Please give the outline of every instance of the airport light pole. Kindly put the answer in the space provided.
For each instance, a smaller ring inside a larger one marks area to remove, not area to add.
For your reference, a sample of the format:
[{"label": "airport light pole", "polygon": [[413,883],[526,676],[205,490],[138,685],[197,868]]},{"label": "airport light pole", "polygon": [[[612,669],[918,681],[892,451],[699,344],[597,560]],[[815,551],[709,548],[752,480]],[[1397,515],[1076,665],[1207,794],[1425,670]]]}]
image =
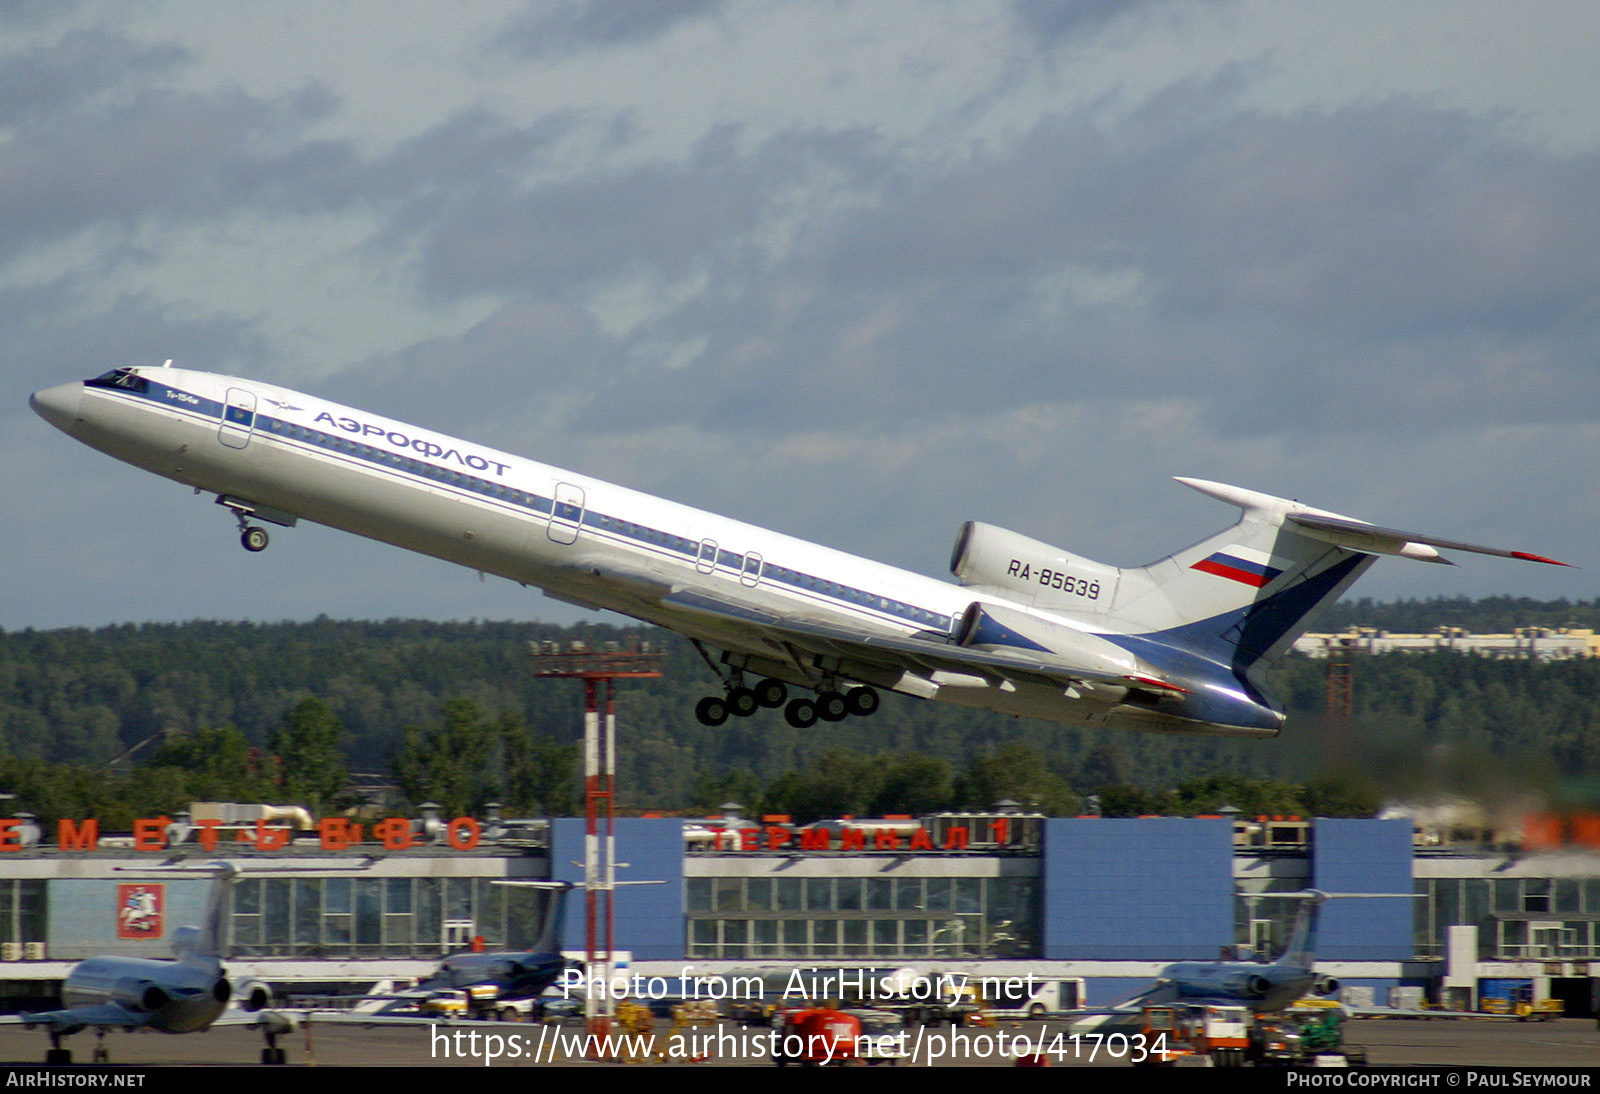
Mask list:
[{"label": "airport light pole", "polygon": [[[609,989],[614,958],[615,826],[615,682],[619,679],[661,678],[667,654],[652,650],[650,643],[634,639],[627,644],[608,642],[596,650],[581,642],[572,642],[563,651],[555,642],[529,643],[534,676],[541,678],[582,678],[585,688],[584,748],[586,817],[585,852],[586,972],[591,984],[597,978],[607,987],[603,992],[586,991],[585,1009],[589,1032],[602,1036],[609,1033],[615,1014],[615,1001]],[[604,684],[604,720],[602,724],[599,691]]]}]

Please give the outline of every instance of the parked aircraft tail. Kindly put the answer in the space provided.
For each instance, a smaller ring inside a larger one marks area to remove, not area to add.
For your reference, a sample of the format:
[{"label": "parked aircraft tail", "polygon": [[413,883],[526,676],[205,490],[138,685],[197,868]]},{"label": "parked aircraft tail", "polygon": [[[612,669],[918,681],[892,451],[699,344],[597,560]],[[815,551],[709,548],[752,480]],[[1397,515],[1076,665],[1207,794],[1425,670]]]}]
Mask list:
[{"label": "parked aircraft tail", "polygon": [[1312,889],[1291,892],[1253,894],[1258,899],[1287,899],[1301,902],[1284,952],[1273,962],[1274,966],[1289,969],[1312,970],[1316,960],[1321,906],[1331,899],[1392,899],[1411,900],[1420,899],[1416,893],[1352,892],[1334,892]]},{"label": "parked aircraft tail", "polygon": [[224,860],[205,864],[142,868],[135,871],[143,876],[160,876],[171,873],[204,874],[210,878],[205,908],[199,925],[178,927],[172,932],[171,945],[174,956],[179,962],[195,965],[220,965],[223,924],[233,884],[241,872],[236,864]]}]

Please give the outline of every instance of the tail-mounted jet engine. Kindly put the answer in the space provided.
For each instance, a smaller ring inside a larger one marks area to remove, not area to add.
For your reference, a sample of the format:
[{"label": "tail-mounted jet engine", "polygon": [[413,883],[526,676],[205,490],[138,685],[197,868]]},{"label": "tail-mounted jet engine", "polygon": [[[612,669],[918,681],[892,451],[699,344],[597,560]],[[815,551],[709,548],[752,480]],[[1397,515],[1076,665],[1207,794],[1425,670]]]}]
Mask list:
[{"label": "tail-mounted jet engine", "polygon": [[270,985],[258,980],[250,980],[239,985],[236,995],[241,1009],[251,1013],[257,1013],[271,1006],[274,998]]},{"label": "tail-mounted jet engine", "polygon": [[990,589],[1025,603],[1052,611],[1100,614],[1109,611],[1114,599],[1121,570],[1085,558],[997,526],[971,521],[964,523],[953,548],[950,566],[952,574],[966,587]]}]

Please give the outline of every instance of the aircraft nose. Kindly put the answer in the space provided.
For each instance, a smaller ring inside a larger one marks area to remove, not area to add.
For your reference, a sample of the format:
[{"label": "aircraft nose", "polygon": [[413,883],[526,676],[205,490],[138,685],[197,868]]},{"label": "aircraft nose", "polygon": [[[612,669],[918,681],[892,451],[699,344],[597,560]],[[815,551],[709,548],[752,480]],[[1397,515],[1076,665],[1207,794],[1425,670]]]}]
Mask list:
[{"label": "aircraft nose", "polygon": [[30,397],[30,406],[41,417],[55,427],[70,434],[77,423],[83,388],[81,383],[66,383],[35,392]]}]

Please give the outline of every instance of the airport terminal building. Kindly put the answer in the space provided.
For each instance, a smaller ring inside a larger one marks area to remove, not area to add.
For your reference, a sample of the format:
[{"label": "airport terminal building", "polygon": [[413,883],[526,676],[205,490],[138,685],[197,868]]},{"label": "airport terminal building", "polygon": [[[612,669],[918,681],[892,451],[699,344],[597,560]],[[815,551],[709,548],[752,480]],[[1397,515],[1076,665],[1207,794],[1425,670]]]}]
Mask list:
[{"label": "airport terminal building", "polygon": [[[1181,818],[1057,818],[1000,812],[795,825],[745,820],[622,819],[616,823],[619,879],[662,882],[617,889],[615,942],[639,973],[712,976],[762,966],[912,968],[1070,981],[1081,1006],[1113,1003],[1148,985],[1167,962],[1263,956],[1282,948],[1298,902],[1272,896],[1310,888],[1345,895],[1322,906],[1316,945],[1320,971],[1337,979],[1351,1001],[1412,1004],[1424,997],[1459,1009],[1518,993],[1563,999],[1570,1015],[1592,1015],[1592,975],[1600,977],[1600,856],[1582,827],[1538,844],[1436,846],[1409,820]],[[223,934],[230,973],[294,990],[422,977],[446,954],[476,944],[489,951],[531,948],[561,899],[548,890],[497,885],[504,879],[581,881],[585,826],[583,819],[511,821],[483,818],[323,822],[297,832],[277,821],[151,820],[130,836],[100,836],[88,821],[66,822],[50,834],[27,818],[0,822],[0,980],[10,1010],[47,996],[75,962],[91,955],[169,956],[171,932],[201,918],[208,883],[161,867],[225,859],[241,864]],[[584,949],[583,899],[566,898],[563,948]]]}]

